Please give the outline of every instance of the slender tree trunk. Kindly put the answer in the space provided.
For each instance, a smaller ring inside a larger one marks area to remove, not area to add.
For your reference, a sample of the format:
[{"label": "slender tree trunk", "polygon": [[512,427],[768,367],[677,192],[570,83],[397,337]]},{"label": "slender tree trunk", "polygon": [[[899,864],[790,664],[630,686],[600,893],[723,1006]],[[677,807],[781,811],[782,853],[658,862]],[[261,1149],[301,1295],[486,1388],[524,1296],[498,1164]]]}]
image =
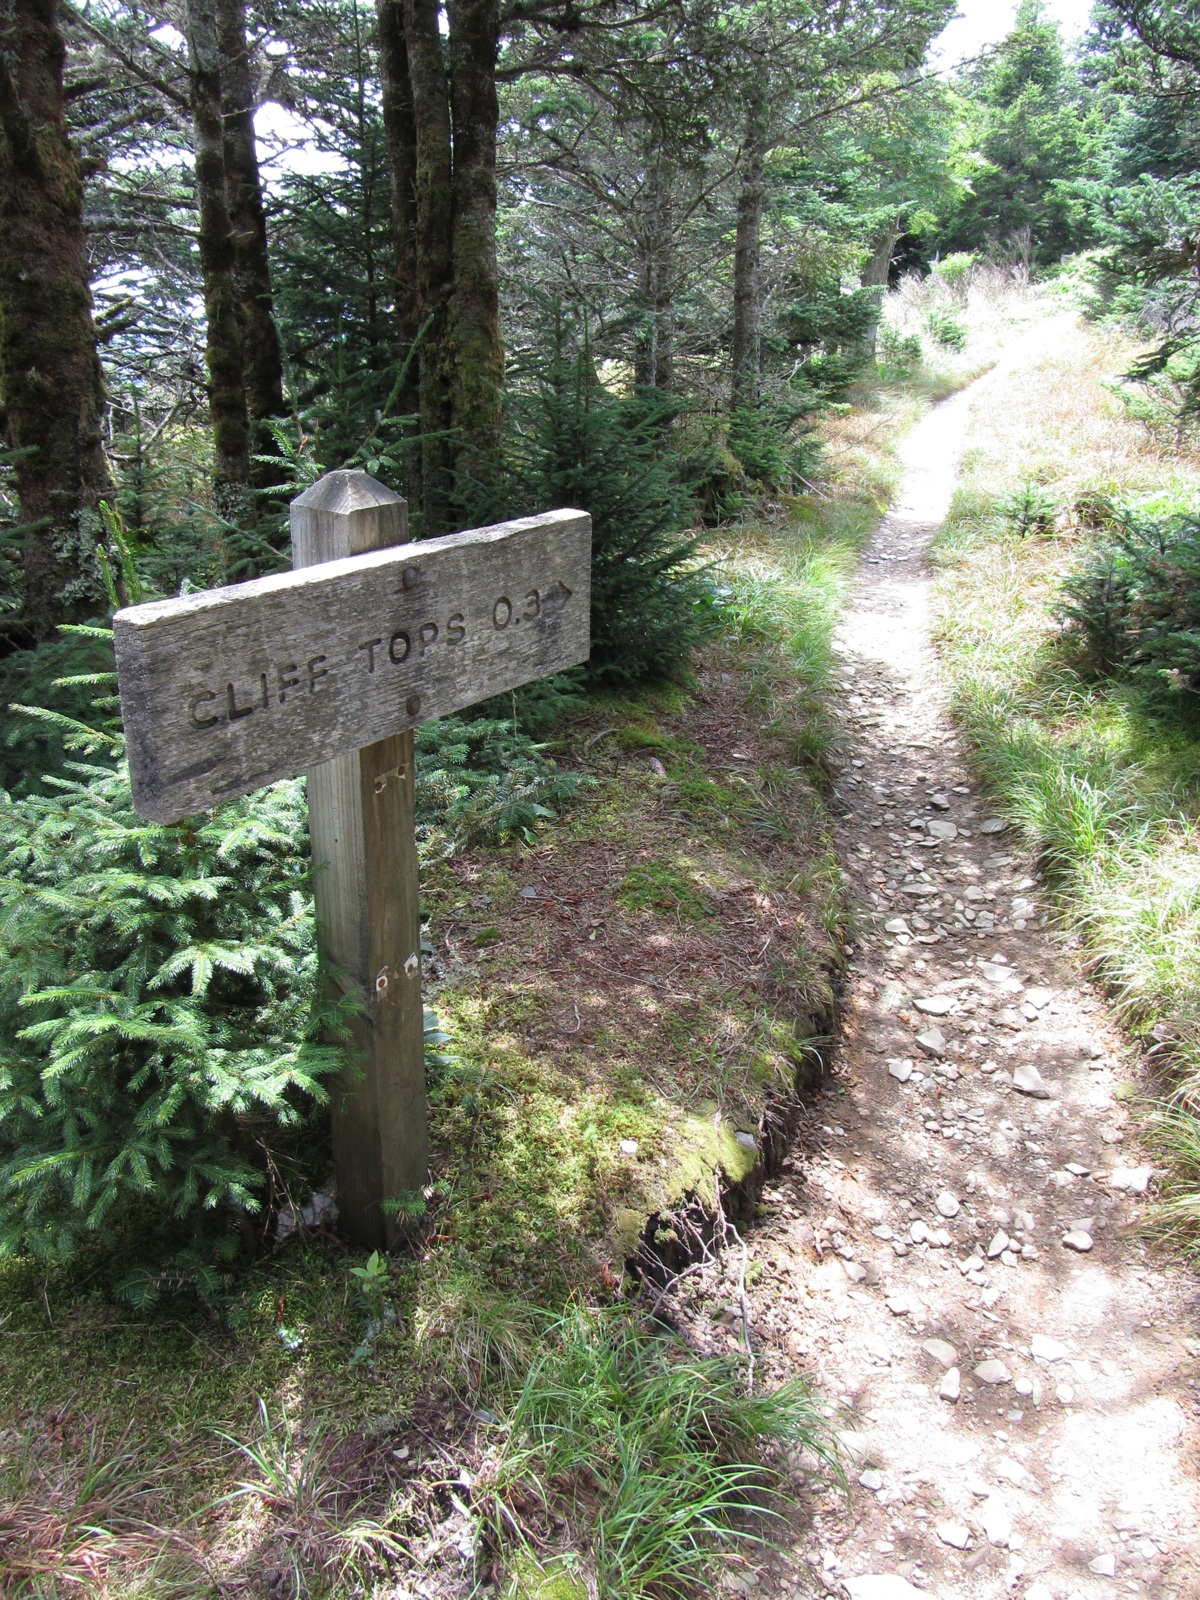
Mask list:
[{"label": "slender tree trunk", "polygon": [[105,394],[96,346],[82,218],[82,176],[67,137],[63,113],[64,45],[54,0],[4,0],[0,7],[0,403],[10,447],[32,452],[19,458],[14,469],[24,532],[22,631],[29,642],[49,638],[60,623],[79,620],[100,610],[104,592],[95,552],[104,535],[99,503],[112,488],[100,438]]},{"label": "slender tree trunk", "polygon": [[[285,417],[282,352],[273,310],[267,234],[253,118],[254,98],[245,25],[245,0],[215,0],[223,121],[223,159],[233,251],[232,273],[241,335],[244,389],[252,430],[251,444],[254,455],[277,453],[266,420]],[[253,487],[269,487],[281,482],[280,472],[252,458],[248,471]]]},{"label": "slender tree trunk", "polygon": [[634,352],[634,381],[637,388],[653,387],[655,379],[657,324],[653,309],[657,299],[657,275],[658,259],[649,225],[638,239],[638,285],[641,314],[635,337]]},{"label": "slender tree trunk", "polygon": [[419,351],[419,384],[422,439],[422,533],[427,537],[443,531],[449,519],[455,451],[449,432],[452,426],[452,372],[447,345],[448,308],[453,282],[453,171],[450,108],[445,55],[439,30],[437,0],[404,0],[406,45],[415,134],[415,247],[417,296],[421,320],[434,319]]},{"label": "slender tree trunk", "polygon": [[499,445],[504,375],[504,356],[499,317],[499,280],[496,249],[496,150],[499,115],[496,75],[499,29],[499,0],[447,0],[450,34],[450,50],[454,204],[452,256],[453,288],[449,303],[448,342],[453,371],[452,410],[458,470],[472,477],[486,472]]},{"label": "slender tree trunk", "polygon": [[[394,252],[392,269],[395,326],[401,357],[407,354],[418,334],[422,323],[416,255],[417,227],[416,186],[416,131],[402,0],[377,0],[383,117],[388,146],[392,229]],[[399,403],[401,414],[413,414],[419,410],[418,372],[415,363]]]},{"label": "slender tree trunk", "polygon": [[249,492],[251,435],[245,388],[238,292],[235,280],[236,255],[227,192],[224,150],[224,134],[215,0],[188,0],[186,14],[195,150],[196,187],[199,216],[199,248],[207,324],[206,357],[210,414],[214,445],[214,503],[219,514],[233,524],[245,526],[253,520],[253,503]]},{"label": "slender tree trunk", "polygon": [[734,278],[734,319],[732,349],[732,408],[752,406],[756,399],[760,359],[761,283],[760,279],[761,229],[765,190],[763,166],[766,149],[766,96],[757,91],[750,102],[741,156],[741,186],[738,194]]},{"label": "slender tree trunk", "polygon": [[[878,237],[871,255],[865,264],[860,275],[860,282],[863,288],[878,288],[886,292],[893,255],[900,231],[900,219],[896,218],[890,221]],[[873,360],[875,356],[878,330],[878,317],[872,323],[862,343],[866,359]]]},{"label": "slender tree trunk", "polygon": [[635,382],[640,386],[670,390],[673,385],[674,292],[673,169],[660,150],[649,157],[646,194],[647,202],[644,226],[639,235],[639,285],[643,308],[643,318],[635,348]]}]

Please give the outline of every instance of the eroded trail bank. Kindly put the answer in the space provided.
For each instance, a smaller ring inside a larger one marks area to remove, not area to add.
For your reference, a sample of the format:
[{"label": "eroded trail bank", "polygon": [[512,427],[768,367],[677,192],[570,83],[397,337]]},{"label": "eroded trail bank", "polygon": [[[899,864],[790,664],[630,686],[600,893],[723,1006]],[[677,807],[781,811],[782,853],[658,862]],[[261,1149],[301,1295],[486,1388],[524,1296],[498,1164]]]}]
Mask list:
[{"label": "eroded trail bank", "polygon": [[759,1580],[784,1594],[848,1594],[855,1600],[898,1600],[908,1583],[941,1596],[1089,1600],[1122,1593],[1188,1600],[1200,1593],[1200,1501],[1196,1480],[1197,1289],[1190,1276],[1160,1263],[1131,1232],[1148,1176],[1116,1089],[1122,1047],[1068,937],[1048,924],[1033,864],[973,789],[965,751],[949,719],[930,639],[928,545],[947,508],[974,407],[1003,405],[1006,386],[1024,382],[1033,344],[927,417],[906,442],[904,488],[866,553],[860,585],[841,629],[843,743],[838,846],[862,916],[832,1084],[817,1102],[800,1148],[767,1198],[773,1217],[752,1243],[753,1324],[777,1376],[804,1367],[840,1402],[853,1466],[850,1507],[834,1493],[816,1503],[787,1573]]}]

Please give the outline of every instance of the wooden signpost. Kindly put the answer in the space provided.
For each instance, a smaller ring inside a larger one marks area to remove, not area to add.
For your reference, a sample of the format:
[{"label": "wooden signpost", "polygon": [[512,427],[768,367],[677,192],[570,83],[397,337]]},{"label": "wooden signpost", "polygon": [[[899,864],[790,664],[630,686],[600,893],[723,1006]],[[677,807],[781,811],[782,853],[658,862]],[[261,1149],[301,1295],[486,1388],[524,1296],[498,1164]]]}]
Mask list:
[{"label": "wooden signpost", "polygon": [[363,997],[352,1044],[359,1070],[333,1091],[334,1154],[342,1225],[361,1244],[388,1247],[403,1224],[380,1204],[424,1187],[427,1159],[417,862],[414,829],[413,729],[420,724],[587,659],[589,651],[591,523],[587,514],[567,510],[408,545],[406,502],[361,471],[330,472],[292,503],[293,572],[125,609],[113,619],[118,672],[135,807],[148,818],[169,822],[306,770],[319,935],[329,971]]}]

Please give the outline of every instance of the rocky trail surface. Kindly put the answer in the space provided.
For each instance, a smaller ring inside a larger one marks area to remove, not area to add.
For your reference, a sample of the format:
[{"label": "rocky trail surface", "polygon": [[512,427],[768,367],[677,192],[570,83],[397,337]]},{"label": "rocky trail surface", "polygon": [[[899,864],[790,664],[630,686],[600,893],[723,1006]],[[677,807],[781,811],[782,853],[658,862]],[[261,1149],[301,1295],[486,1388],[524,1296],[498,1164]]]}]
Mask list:
[{"label": "rocky trail surface", "polygon": [[852,1495],[819,1494],[782,1567],[727,1578],[733,1591],[873,1600],[912,1600],[918,1590],[949,1600],[1103,1600],[1125,1594],[1172,1600],[1200,1598],[1200,1494],[1196,1485],[1200,1298],[1191,1275],[1159,1260],[1133,1230],[1151,1174],[1115,1093],[1124,1047],[1069,938],[1048,924],[1035,867],[973,789],[964,747],[950,722],[930,638],[928,543],[947,509],[973,406],[1003,403],[1003,385],[1027,380],[1037,349],[1025,348],[925,419],[907,439],[903,492],[866,553],[860,586],[841,629],[840,708],[847,728],[838,783],[840,852],[862,917],[832,1079],[816,1101],[782,1177],[765,1194],[770,1219],[748,1240],[748,1312],[760,1370],[776,1380],[803,1369],[839,1404]]}]

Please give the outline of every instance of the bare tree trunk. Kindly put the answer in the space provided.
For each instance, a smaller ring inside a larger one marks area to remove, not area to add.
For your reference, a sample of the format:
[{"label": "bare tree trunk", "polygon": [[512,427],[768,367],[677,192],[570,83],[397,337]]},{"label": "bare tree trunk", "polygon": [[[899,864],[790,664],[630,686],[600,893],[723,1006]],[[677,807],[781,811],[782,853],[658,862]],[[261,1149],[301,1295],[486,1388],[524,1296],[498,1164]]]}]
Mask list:
[{"label": "bare tree trunk", "polygon": [[[391,193],[395,327],[402,357],[407,353],[420,330],[422,321],[417,282],[416,238],[416,129],[401,0],[377,0],[383,115],[387,139]],[[419,408],[418,374],[415,364],[399,402],[401,414],[414,414]]]},{"label": "bare tree trunk", "polygon": [[[886,293],[892,259],[900,232],[900,219],[896,218],[889,222],[883,232],[878,236],[875,246],[860,275],[860,283],[865,288],[882,288]],[[868,359],[874,360],[877,340],[878,324],[877,318],[872,324],[863,342],[864,351]]]},{"label": "bare tree trunk", "polygon": [[112,488],[100,438],[105,395],[96,345],[82,218],[82,175],[67,137],[63,112],[64,45],[54,0],[6,0],[0,10],[0,401],[10,447],[31,452],[16,460],[15,479],[25,531],[23,549],[24,589],[21,630],[28,642],[50,638],[58,625],[97,614],[105,595],[95,552],[104,535],[99,503]]},{"label": "bare tree trunk", "polygon": [[644,317],[635,348],[635,382],[640,386],[670,390],[673,385],[674,294],[673,169],[668,159],[658,150],[648,159],[647,200],[645,223],[639,238],[639,283],[644,311]]},{"label": "bare tree trunk", "polygon": [[[253,427],[251,443],[254,455],[275,454],[274,442],[264,422],[285,416],[282,354],[273,308],[267,234],[253,118],[254,100],[246,35],[244,0],[216,0],[216,15],[223,122],[223,159],[233,250],[232,274],[238,310],[246,404]],[[270,487],[282,481],[278,470],[251,459],[248,479],[254,487]]]},{"label": "bare tree trunk", "polygon": [[415,240],[416,284],[421,320],[434,319],[419,351],[419,384],[422,443],[422,533],[427,537],[443,531],[449,519],[455,451],[450,436],[452,375],[447,346],[448,305],[453,283],[453,173],[451,125],[446,62],[439,29],[437,0],[404,0],[405,32],[415,134]]},{"label": "bare tree trunk", "polygon": [[766,95],[756,90],[748,107],[746,132],[741,152],[741,187],[738,194],[734,278],[734,318],[732,348],[732,409],[747,407],[756,401],[760,359],[761,291],[760,273],[762,216],[765,192],[763,166],[766,149]]},{"label": "bare tree trunk", "polygon": [[245,387],[238,291],[235,281],[236,254],[226,185],[224,132],[215,0],[187,0],[186,18],[195,149],[196,186],[199,215],[199,248],[207,324],[206,358],[210,413],[214,444],[214,503],[219,514],[234,525],[247,526],[253,521],[253,503],[249,492],[251,435]]},{"label": "bare tree trunk", "polygon": [[448,342],[453,371],[452,410],[458,470],[474,478],[485,472],[499,444],[504,376],[504,356],[499,317],[499,282],[496,249],[496,148],[499,111],[495,71],[499,39],[499,8],[497,0],[448,0],[453,154],[454,211],[452,257],[453,289],[449,303]]}]

